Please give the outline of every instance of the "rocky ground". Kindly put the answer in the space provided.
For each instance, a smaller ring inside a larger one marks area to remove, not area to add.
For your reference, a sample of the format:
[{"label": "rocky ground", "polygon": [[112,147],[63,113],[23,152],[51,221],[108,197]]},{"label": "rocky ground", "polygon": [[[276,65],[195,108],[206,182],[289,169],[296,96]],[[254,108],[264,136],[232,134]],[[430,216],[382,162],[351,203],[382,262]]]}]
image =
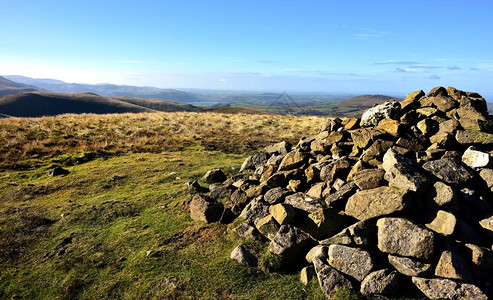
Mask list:
[{"label": "rocky ground", "polygon": [[[427,297],[431,299],[486,299],[493,296],[493,211],[492,207],[493,169],[491,154],[493,149],[493,123],[484,99],[478,94],[450,88],[436,87],[426,95],[423,91],[411,92],[403,102],[387,102],[369,109],[359,119],[330,119],[323,130],[313,137],[302,138],[295,147],[284,141],[265,148],[264,152],[247,158],[238,174],[229,179],[219,170],[212,170],[205,175],[209,188],[191,182],[189,186],[194,196],[190,203],[190,214],[193,220],[227,223],[245,241],[232,250],[231,258],[242,264],[269,272],[301,272],[300,279],[304,284],[316,278],[325,295],[330,298],[340,288],[351,288],[369,297],[386,296]],[[259,249],[251,246],[251,240],[269,240],[268,249]]]}]

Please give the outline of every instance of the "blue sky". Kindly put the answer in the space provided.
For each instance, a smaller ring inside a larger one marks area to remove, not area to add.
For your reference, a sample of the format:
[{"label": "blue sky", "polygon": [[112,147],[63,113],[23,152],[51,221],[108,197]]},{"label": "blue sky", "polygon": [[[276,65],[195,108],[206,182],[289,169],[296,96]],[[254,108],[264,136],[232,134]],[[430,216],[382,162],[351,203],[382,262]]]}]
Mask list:
[{"label": "blue sky", "polygon": [[440,84],[478,92],[493,99],[493,24],[491,20],[493,1],[486,0],[476,1],[304,1],[300,0],[228,1],[187,0],[149,1],[49,1],[3,0],[0,12],[0,74],[59,79],[70,82],[100,83],[104,82],[135,85],[145,85],[169,88],[202,88],[240,90],[295,91],[404,94],[419,89],[429,89]]}]

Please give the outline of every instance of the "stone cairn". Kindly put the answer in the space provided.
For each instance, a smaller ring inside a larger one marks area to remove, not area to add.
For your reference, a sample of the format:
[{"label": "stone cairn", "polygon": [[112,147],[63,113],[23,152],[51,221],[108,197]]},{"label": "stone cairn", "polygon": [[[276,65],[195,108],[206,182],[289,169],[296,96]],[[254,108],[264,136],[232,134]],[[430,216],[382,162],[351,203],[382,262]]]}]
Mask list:
[{"label": "stone cairn", "polygon": [[[488,114],[486,102],[479,94],[450,88],[436,87],[426,95],[422,90],[411,93],[401,102],[390,101],[367,110],[360,118],[330,119],[317,136],[301,139],[295,148],[285,141],[266,147],[264,152],[248,157],[237,174],[228,180],[220,169],[211,170],[204,176],[210,188],[202,187],[196,181],[189,184],[195,195],[189,204],[192,219],[210,222],[234,223],[230,226],[245,242],[234,249],[230,258],[252,267],[261,267],[264,271],[301,270],[301,282],[306,283],[315,277],[328,299],[340,288],[356,289],[368,297],[396,296],[425,297],[432,299],[486,299],[493,296],[493,189],[493,117]],[[261,254],[249,246],[249,239],[270,241],[268,249]]]}]

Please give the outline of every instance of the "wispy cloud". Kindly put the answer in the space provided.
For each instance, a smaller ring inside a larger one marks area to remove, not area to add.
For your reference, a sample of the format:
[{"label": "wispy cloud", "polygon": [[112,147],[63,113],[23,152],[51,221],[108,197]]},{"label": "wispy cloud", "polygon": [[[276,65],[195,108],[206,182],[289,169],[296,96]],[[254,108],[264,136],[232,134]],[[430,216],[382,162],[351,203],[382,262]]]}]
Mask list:
[{"label": "wispy cloud", "polygon": [[376,62],[371,65],[419,65],[422,63],[411,61],[394,61],[390,60],[388,61],[380,62]]},{"label": "wispy cloud", "polygon": [[413,69],[399,68],[395,68],[395,71],[401,73],[416,73],[416,71],[412,70]]},{"label": "wispy cloud", "polygon": [[360,75],[355,73],[345,72],[329,72],[321,71],[316,73],[319,75],[326,76],[343,76],[358,77],[362,75]]},{"label": "wispy cloud", "polygon": [[410,68],[415,69],[439,69],[444,68],[440,66],[428,65],[413,65],[411,66],[410,67]]},{"label": "wispy cloud", "polygon": [[430,75],[429,77],[425,77],[428,79],[435,80],[441,79],[442,78],[437,75],[431,74],[433,75]]},{"label": "wispy cloud", "polygon": [[257,60],[257,62],[265,64],[273,64],[278,63],[278,61],[266,59],[262,59],[264,60]]},{"label": "wispy cloud", "polygon": [[360,31],[353,36],[354,39],[364,40],[368,40],[373,39],[380,38],[388,34],[390,32],[388,31],[378,31],[373,29],[365,28],[361,28]]},{"label": "wispy cloud", "polygon": [[446,69],[451,70],[463,70],[461,68],[456,65],[452,66],[450,66]]},{"label": "wispy cloud", "polygon": [[121,63],[130,64],[144,64],[147,62],[143,60],[118,60],[117,62]]},{"label": "wispy cloud", "polygon": [[480,69],[476,67],[471,67],[470,70],[474,71],[478,71]]}]

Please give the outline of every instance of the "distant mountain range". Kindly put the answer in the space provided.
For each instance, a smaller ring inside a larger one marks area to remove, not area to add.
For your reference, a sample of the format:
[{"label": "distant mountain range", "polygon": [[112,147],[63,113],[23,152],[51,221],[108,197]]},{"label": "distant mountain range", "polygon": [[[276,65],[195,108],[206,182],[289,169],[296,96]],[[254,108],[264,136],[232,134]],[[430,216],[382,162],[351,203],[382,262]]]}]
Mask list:
[{"label": "distant mountain range", "polygon": [[201,111],[201,109],[192,105],[175,103],[158,99],[133,98],[123,97],[105,97],[90,93],[59,93],[40,91],[8,95],[0,98],[0,115],[6,116],[23,117],[32,117],[49,116],[68,113],[94,113],[99,114],[114,113],[172,111]]},{"label": "distant mountain range", "polygon": [[0,76],[0,97],[13,94],[38,90],[39,88],[29,85],[12,81]]},{"label": "distant mountain range", "polygon": [[24,86],[28,85],[37,90],[43,89],[49,91],[63,93],[93,93],[107,97],[121,96],[128,97],[154,98],[177,102],[191,102],[200,101],[200,99],[195,95],[191,93],[174,89],[164,89],[152,87],[142,87],[125,85],[105,84],[91,84],[69,83],[53,79],[39,79],[16,75],[6,75],[3,77],[13,82],[23,84]]}]

